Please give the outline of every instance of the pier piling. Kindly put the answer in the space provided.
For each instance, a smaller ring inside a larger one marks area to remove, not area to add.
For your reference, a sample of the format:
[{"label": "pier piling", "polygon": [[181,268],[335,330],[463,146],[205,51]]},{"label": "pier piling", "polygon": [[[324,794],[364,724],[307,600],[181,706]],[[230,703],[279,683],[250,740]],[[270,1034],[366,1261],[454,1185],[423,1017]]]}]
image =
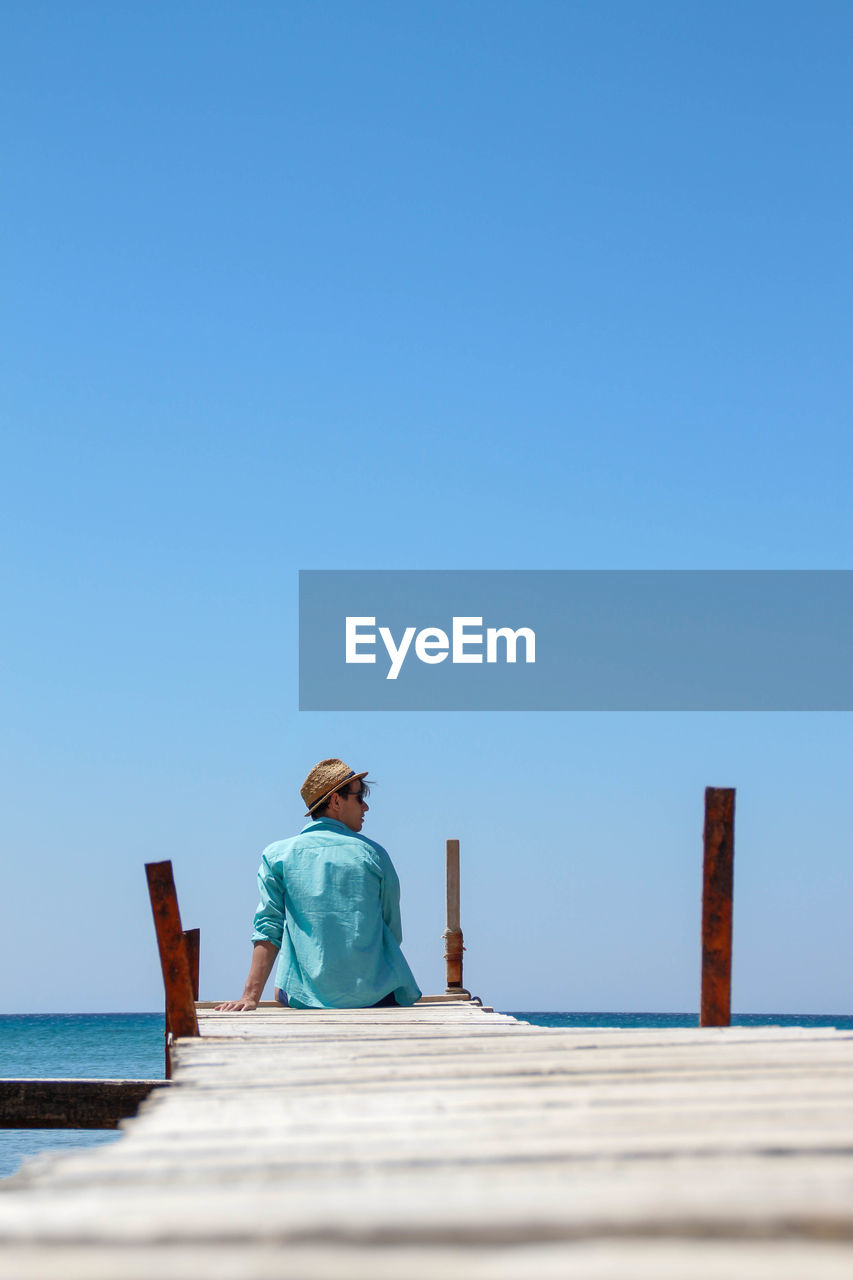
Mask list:
[{"label": "pier piling", "polygon": [[463,986],[463,935],[460,925],[460,876],[459,843],[458,839],[447,839],[446,844],[446,928],[443,935],[445,942],[446,980],[446,994],[466,997],[470,996]]},{"label": "pier piling", "polygon": [[182,927],[171,862],[167,861],[145,864],[166,996],[166,1077],[171,1078],[171,1067],[169,1045],[170,1037],[197,1036],[199,1032],[195,1008],[195,994],[190,952],[192,948],[188,943]]},{"label": "pier piling", "polygon": [[702,962],[700,1027],[730,1026],[731,1000],[734,823],[735,789],[708,787],[705,792],[702,934]]}]

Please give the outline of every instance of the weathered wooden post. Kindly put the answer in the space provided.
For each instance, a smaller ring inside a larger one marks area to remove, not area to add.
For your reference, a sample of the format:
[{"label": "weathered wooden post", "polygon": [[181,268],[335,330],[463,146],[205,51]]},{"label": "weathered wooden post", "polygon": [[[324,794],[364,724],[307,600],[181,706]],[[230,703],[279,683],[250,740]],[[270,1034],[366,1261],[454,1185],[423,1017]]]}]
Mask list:
[{"label": "weathered wooden post", "polygon": [[198,1002],[199,996],[200,950],[200,930],[196,928],[182,931],[188,959],[194,1000]]},{"label": "weathered wooden post", "polygon": [[193,981],[187,947],[182,929],[171,861],[145,864],[166,996],[166,1079],[171,1077],[171,1067],[169,1047],[170,1036],[199,1036],[199,1031],[195,1008]]},{"label": "weathered wooden post", "polygon": [[446,928],[443,935],[445,942],[446,978],[446,994],[467,998],[471,995],[463,986],[463,936],[460,926],[460,883],[459,840],[449,838],[446,842]]},{"label": "weathered wooden post", "polygon": [[732,922],[735,789],[708,787],[705,792],[702,934],[702,964],[700,1026],[730,1026],[731,1013]]}]

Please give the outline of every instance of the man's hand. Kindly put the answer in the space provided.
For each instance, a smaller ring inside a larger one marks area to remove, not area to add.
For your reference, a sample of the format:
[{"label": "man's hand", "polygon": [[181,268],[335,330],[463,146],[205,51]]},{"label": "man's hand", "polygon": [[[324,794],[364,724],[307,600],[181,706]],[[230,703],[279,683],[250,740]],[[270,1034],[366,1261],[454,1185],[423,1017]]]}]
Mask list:
[{"label": "man's hand", "polygon": [[225,1002],[215,1006],[215,1011],[227,1012],[240,1011],[253,1011],[257,1009],[259,1001],[253,998],[242,998],[239,1000]]}]

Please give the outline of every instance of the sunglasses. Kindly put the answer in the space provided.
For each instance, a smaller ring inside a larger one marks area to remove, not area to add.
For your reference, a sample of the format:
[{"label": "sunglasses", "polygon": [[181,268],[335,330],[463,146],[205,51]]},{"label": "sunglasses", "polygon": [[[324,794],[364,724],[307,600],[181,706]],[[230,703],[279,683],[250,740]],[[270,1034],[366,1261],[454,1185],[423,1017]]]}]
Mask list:
[{"label": "sunglasses", "polygon": [[367,790],[363,788],[359,788],[356,792],[349,791],[345,794],[349,798],[356,798],[359,803],[365,803],[366,796],[369,794]]}]

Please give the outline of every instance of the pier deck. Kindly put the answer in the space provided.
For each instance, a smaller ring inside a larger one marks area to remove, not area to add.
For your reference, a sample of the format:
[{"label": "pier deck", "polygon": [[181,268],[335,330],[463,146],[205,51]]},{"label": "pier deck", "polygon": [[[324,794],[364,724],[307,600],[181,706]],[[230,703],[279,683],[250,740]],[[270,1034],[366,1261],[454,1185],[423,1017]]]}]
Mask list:
[{"label": "pier deck", "polygon": [[199,1005],[201,1037],[176,1043],[172,1088],[155,1091],[115,1145],[35,1161],[4,1185],[0,1200],[0,1275],[6,1280],[142,1280],[199,1277],[209,1280],[320,1280],[455,1280],[581,1280],[683,1280],[743,1276],[756,1280],[848,1280],[853,1273],[853,1033],[804,1029],[648,1030],[542,1030],[461,1002],[361,1011],[301,1012],[265,1007],[252,1014],[216,1014]]}]

